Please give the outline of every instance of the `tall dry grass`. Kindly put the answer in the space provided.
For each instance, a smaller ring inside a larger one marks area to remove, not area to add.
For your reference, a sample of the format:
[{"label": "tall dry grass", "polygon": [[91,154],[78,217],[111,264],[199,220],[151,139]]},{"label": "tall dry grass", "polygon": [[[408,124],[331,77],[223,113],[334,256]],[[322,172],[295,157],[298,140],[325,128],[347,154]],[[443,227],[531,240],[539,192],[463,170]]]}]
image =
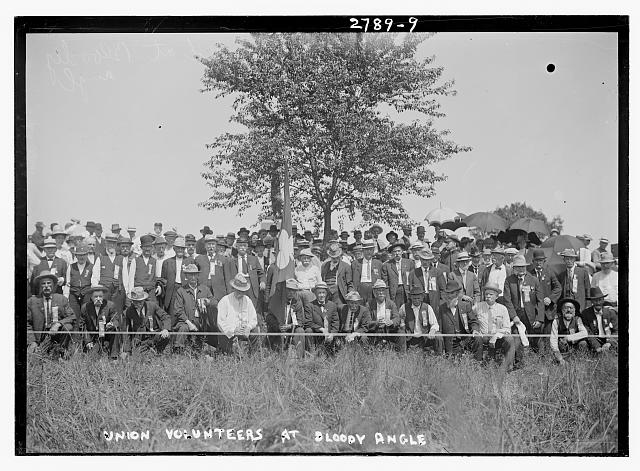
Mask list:
[{"label": "tall dry grass", "polygon": [[[34,357],[28,360],[27,412],[27,452],[65,453],[158,452],[286,452],[503,453],[612,453],[617,451],[618,370],[616,356],[575,358],[564,367],[529,353],[525,368],[505,375],[497,366],[482,367],[468,356],[457,359],[428,356],[414,350],[403,356],[390,351],[357,347],[344,349],[334,358],[319,357],[300,361],[269,351],[240,360],[223,356],[211,359],[182,356],[140,356],[122,362],[78,356],[63,362]],[[218,429],[261,429],[262,440],[244,441],[214,438],[168,439],[164,429]],[[425,445],[375,444],[374,433],[424,435]],[[367,435],[362,444],[315,442],[315,431]],[[150,431],[150,440],[106,441],[104,431]],[[298,430],[297,438],[282,443],[282,430]]]}]

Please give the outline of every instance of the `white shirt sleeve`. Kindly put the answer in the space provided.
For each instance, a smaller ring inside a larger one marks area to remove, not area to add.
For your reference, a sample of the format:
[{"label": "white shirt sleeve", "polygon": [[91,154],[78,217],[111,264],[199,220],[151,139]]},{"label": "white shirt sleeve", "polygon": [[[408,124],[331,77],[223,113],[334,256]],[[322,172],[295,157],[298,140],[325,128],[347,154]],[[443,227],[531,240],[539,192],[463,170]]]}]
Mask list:
[{"label": "white shirt sleeve", "polygon": [[257,318],[257,314],[255,308],[251,299],[246,296],[245,297],[245,301],[247,302],[248,324],[247,326],[249,330],[251,330],[255,329],[258,323]]},{"label": "white shirt sleeve", "polygon": [[550,338],[550,342],[551,350],[554,352],[559,352],[558,341],[558,319],[554,319],[552,323],[551,333]]},{"label": "white shirt sleeve", "polygon": [[93,266],[91,281],[91,286],[96,286],[99,284],[101,267],[101,262],[99,257],[95,257],[95,262]]},{"label": "white shirt sleeve", "polygon": [[565,338],[569,341],[576,342],[588,336],[588,333],[582,322],[581,318],[578,317],[577,320],[578,332],[569,335]]},{"label": "white shirt sleeve", "polygon": [[439,325],[433,309],[430,305],[427,305],[428,309],[428,312],[429,322],[431,325],[430,333],[438,332],[439,330]]},{"label": "white shirt sleeve", "polygon": [[234,319],[231,318],[230,313],[229,299],[228,296],[224,296],[218,304],[218,318],[217,320],[219,329],[229,338],[233,337],[235,330],[235,324]]}]

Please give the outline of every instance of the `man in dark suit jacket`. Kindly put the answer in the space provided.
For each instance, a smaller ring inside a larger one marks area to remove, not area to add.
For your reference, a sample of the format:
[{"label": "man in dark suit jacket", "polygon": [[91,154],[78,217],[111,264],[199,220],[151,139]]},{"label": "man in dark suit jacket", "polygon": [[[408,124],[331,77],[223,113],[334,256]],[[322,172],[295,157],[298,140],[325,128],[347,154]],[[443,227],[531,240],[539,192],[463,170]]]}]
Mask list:
[{"label": "man in dark suit jacket", "polygon": [[428,249],[424,249],[418,252],[421,262],[421,266],[413,270],[410,279],[411,290],[415,287],[419,287],[424,294],[423,302],[429,304],[433,310],[439,324],[441,321],[438,314],[440,314],[441,294],[447,282],[447,273],[433,265],[435,259],[433,253]]},{"label": "man in dark suit jacket", "polygon": [[[310,324],[308,317],[310,313],[306,311],[298,293],[299,289],[298,283],[294,278],[286,280],[285,285],[287,302],[284,310],[276,313],[269,311],[266,317],[266,321],[268,332],[277,332],[299,334],[303,334]],[[269,337],[271,347],[276,349],[287,348],[291,345],[295,346],[296,353],[298,358],[303,358],[306,344],[304,335],[294,335],[285,337],[277,336]]]},{"label": "man in dark suit jacket", "polygon": [[[398,333],[401,321],[398,308],[394,302],[389,299],[388,294],[388,288],[383,280],[378,280],[373,286],[374,298],[369,301],[368,305],[371,321],[368,332],[379,333]],[[372,343],[378,343],[384,341],[395,344],[396,348],[401,352],[406,351],[406,337],[400,336],[392,337],[372,337]]]},{"label": "man in dark suit jacket", "polygon": [[255,256],[248,254],[248,238],[242,237],[236,241],[237,256],[233,256],[223,267],[224,277],[228,293],[232,292],[231,283],[237,274],[242,272],[250,281],[251,287],[246,294],[252,301],[257,311],[258,309],[258,301],[260,297],[260,291],[264,291],[266,287],[265,275],[260,264]]},{"label": "man in dark suit jacket", "polygon": [[[490,251],[495,262],[485,267],[479,280],[479,284],[481,291],[481,296],[484,300],[484,288],[490,281],[494,282],[502,289],[504,285],[504,280],[512,274],[512,269],[504,264],[505,255],[504,254],[504,249],[500,247],[495,247]],[[504,293],[500,293],[498,297],[497,302],[504,305]],[[494,274],[494,278],[490,279],[493,270]]]},{"label": "man in dark suit jacket", "polygon": [[339,340],[340,343],[349,342],[356,339],[358,334],[367,333],[371,322],[371,317],[368,307],[359,304],[362,300],[360,295],[356,291],[352,291],[347,294],[346,301],[348,302],[339,309],[340,327],[340,332],[354,334],[350,337],[344,337]]},{"label": "man in dark suit jacket", "polygon": [[404,246],[402,242],[396,242],[390,246],[388,250],[393,257],[383,265],[382,272],[382,279],[388,287],[388,293],[391,300],[397,305],[401,305],[409,301],[410,281],[410,276],[415,267],[414,261],[409,259],[403,258]]},{"label": "man in dark suit jacket", "polygon": [[335,344],[334,339],[331,335],[340,331],[340,319],[338,313],[337,305],[333,302],[327,299],[328,293],[328,288],[325,282],[318,282],[313,290],[316,299],[305,306],[306,311],[305,316],[308,322],[308,326],[304,329],[306,333],[324,333],[326,337],[307,337],[307,345],[312,344],[316,346],[323,345],[326,352],[331,353]]},{"label": "man in dark suit jacket", "polygon": [[180,237],[175,239],[173,247],[176,255],[163,261],[162,265],[160,282],[163,289],[164,297],[163,308],[172,316],[174,312],[174,302],[176,293],[181,286],[185,285],[186,279],[182,271],[184,267],[195,262],[189,257],[185,257],[185,252],[186,244],[184,238]]},{"label": "man in dark suit jacket", "polygon": [[462,302],[469,304],[468,309],[471,309],[471,305],[480,301],[480,290],[478,280],[475,274],[468,270],[471,260],[469,254],[465,251],[461,251],[451,257],[455,257],[455,268],[448,274],[448,278],[457,281],[462,288],[459,293],[459,297]]},{"label": "man in dark suit jacket", "polygon": [[[93,354],[99,354],[103,352],[107,352],[111,358],[117,358],[120,353],[120,336],[113,333],[119,329],[120,321],[115,305],[112,301],[106,300],[106,296],[108,289],[103,286],[100,285],[91,287],[91,300],[83,305],[81,309],[81,314],[78,331],[83,331],[82,337],[85,349]],[[104,334],[88,334],[95,331],[102,332]]]},{"label": "man in dark suit jacket", "polygon": [[338,243],[331,243],[328,248],[327,253],[330,259],[321,266],[321,275],[322,279],[328,286],[331,300],[337,305],[339,310],[346,302],[346,296],[353,288],[352,277],[352,273],[350,265],[341,260],[343,251]]},{"label": "man in dark suit jacket", "polygon": [[[368,302],[373,298],[373,286],[376,281],[381,278],[383,265],[381,261],[373,258],[375,247],[373,240],[369,239],[364,241],[362,246],[363,252],[363,260],[354,260],[351,265],[352,277],[354,289],[362,296],[364,304]],[[363,267],[366,269],[363,274]]]},{"label": "man in dark suit jacket", "polygon": [[531,275],[537,278],[542,290],[543,302],[545,306],[545,318],[542,333],[547,334],[551,334],[551,327],[556,315],[556,305],[562,294],[562,288],[555,274],[545,265],[546,259],[546,255],[542,249],[533,249],[533,264],[529,271]]},{"label": "man in dark suit jacket", "polygon": [[62,295],[63,293],[62,287],[66,284],[67,264],[65,260],[55,256],[57,248],[55,240],[49,237],[44,241],[43,248],[45,252],[45,257],[39,265],[35,266],[32,273],[31,284],[32,293],[38,293],[38,287],[35,280],[39,275],[46,271],[56,276],[57,280],[54,286],[54,292]]},{"label": "man in dark suit jacket", "polygon": [[[63,349],[62,354],[74,339],[69,332],[74,330],[76,317],[67,300],[64,296],[53,292],[58,280],[57,276],[45,270],[33,281],[38,288],[38,295],[31,296],[27,302],[27,343],[29,352],[34,352],[40,349],[44,353],[48,353],[58,346]],[[49,330],[49,334],[33,333],[44,330]]]},{"label": "man in dark suit jacket", "polygon": [[562,288],[562,298],[576,299],[582,308],[587,306],[587,297],[589,293],[590,285],[588,272],[584,268],[578,267],[575,263],[578,257],[577,253],[572,249],[566,249],[560,254],[565,261],[567,269],[558,275],[558,280]]},{"label": "man in dark suit jacket", "polygon": [[[459,293],[462,288],[455,279],[449,279],[443,291],[442,297],[444,302],[439,307],[441,323],[440,324],[440,331],[444,334],[470,334],[474,330],[478,330],[478,323],[476,315],[471,309],[459,304]],[[448,354],[460,354],[465,350],[471,350],[473,346],[473,339],[470,337],[449,337],[444,337],[444,351]]]},{"label": "man in dark suit jacket", "polygon": [[[196,241],[195,251],[197,255],[206,255],[207,253],[206,249],[207,235],[213,235],[213,231],[208,226],[204,226],[200,231],[202,237]],[[215,241],[215,236],[214,239]]]},{"label": "man in dark suit jacket", "polygon": [[587,338],[586,340],[592,350],[598,353],[609,350],[612,347],[617,347],[617,342],[615,339],[606,337],[609,335],[614,335],[618,333],[618,317],[616,311],[610,307],[604,306],[604,299],[607,295],[604,294],[599,287],[590,288],[590,293],[587,299],[593,304],[590,307],[582,311],[579,316],[589,335],[597,336]]},{"label": "man in dark suit jacket", "polygon": [[434,266],[440,270],[441,272],[448,273],[451,271],[449,266],[446,264],[441,262],[440,259],[440,246],[435,244],[431,245],[431,250],[435,258],[432,264]]},{"label": "man in dark suit jacket", "polygon": [[[544,296],[538,279],[526,271],[528,265],[523,255],[516,255],[513,260],[512,265],[513,274],[506,278],[503,290],[505,302],[511,320],[516,324],[520,321],[525,325],[527,333],[538,334],[542,332],[545,316]],[[540,337],[530,337],[529,341],[532,349],[538,353],[542,344]],[[516,364],[520,363],[524,348],[521,344],[516,351]],[[513,333],[518,333],[516,325],[512,329]]]},{"label": "man in dark suit jacket", "polygon": [[482,260],[482,253],[474,246],[469,253],[471,259],[471,263],[469,266],[468,270],[475,274],[478,280],[480,280],[486,267]]},{"label": "man in dark suit jacket", "polygon": [[152,348],[159,353],[170,343],[169,331],[171,330],[171,320],[169,315],[156,303],[148,300],[148,295],[142,287],[134,287],[129,296],[131,303],[124,313],[122,326],[121,327],[123,332],[148,332],[150,335],[124,335],[122,358],[126,358],[131,352],[133,347],[142,351],[146,351]]}]

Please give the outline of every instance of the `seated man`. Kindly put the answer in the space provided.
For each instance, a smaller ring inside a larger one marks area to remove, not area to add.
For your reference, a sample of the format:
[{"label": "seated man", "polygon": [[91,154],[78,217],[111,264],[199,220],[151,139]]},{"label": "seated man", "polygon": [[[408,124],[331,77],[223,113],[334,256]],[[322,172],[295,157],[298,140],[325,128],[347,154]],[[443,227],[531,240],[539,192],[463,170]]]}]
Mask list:
[{"label": "seated man", "polygon": [[[373,299],[369,301],[368,305],[371,321],[368,332],[375,333],[399,333],[400,318],[396,304],[389,298],[387,285],[381,278],[373,284]],[[383,342],[387,342],[394,343],[397,349],[401,351],[406,351],[406,338],[403,336],[394,336],[390,337],[371,337],[372,343],[377,344]]]},{"label": "seated man", "polygon": [[[212,303],[213,295],[207,286],[198,283],[199,270],[196,265],[191,263],[182,269],[185,279],[185,286],[181,286],[175,294],[172,324],[173,331],[182,333],[193,332],[213,332],[214,328],[210,311],[208,307]],[[199,350],[203,348],[205,337],[200,335],[177,334],[175,341],[176,350],[184,351],[188,341],[190,346]]]},{"label": "seated man", "polygon": [[558,301],[558,312],[559,316],[553,321],[551,332],[550,341],[551,350],[556,360],[561,364],[566,363],[562,354],[577,349],[586,352],[588,349],[587,337],[588,333],[581,320],[580,317],[576,317],[576,313],[580,311],[580,304],[575,299],[565,298]]},{"label": "seated man", "polygon": [[[477,330],[477,319],[473,311],[469,309],[470,304],[466,303],[461,306],[459,302],[462,298],[458,296],[462,288],[458,282],[454,279],[449,279],[444,287],[442,297],[443,301],[439,309],[440,329],[443,334],[470,334],[473,330]],[[473,340],[469,337],[456,336],[448,336],[444,338],[444,349],[446,354],[462,354],[464,350],[469,350],[473,348]]]},{"label": "seated man", "polygon": [[485,300],[474,305],[472,309],[477,318],[477,326],[473,331],[473,346],[476,360],[483,361],[483,346],[488,344],[489,350],[489,359],[495,359],[495,353],[496,349],[501,349],[504,356],[504,361],[503,366],[508,370],[512,369],[516,351],[519,341],[516,337],[511,337],[511,323],[508,310],[505,306],[496,302],[501,290],[497,284],[489,282],[484,286],[484,294]]},{"label": "seated man", "polygon": [[[346,299],[347,303],[339,309],[340,327],[340,332],[351,334],[343,338],[347,343],[351,342],[363,333],[367,332],[371,323],[370,313],[368,308],[360,304],[362,298],[357,291],[352,291],[347,294]],[[342,339],[339,340],[340,346],[343,342]]]},{"label": "seated man", "polygon": [[316,299],[306,306],[306,317],[309,322],[308,326],[305,330],[306,333],[323,333],[325,337],[307,337],[307,345],[322,346],[327,353],[334,352],[334,338],[332,334],[340,332],[340,320],[338,314],[337,305],[332,301],[327,299],[328,295],[328,288],[325,282],[320,282],[315,285],[314,294]]},{"label": "seated man", "polygon": [[[106,353],[113,359],[117,359],[119,355],[120,337],[114,332],[118,331],[119,323],[119,317],[114,302],[106,299],[109,289],[101,285],[91,287],[91,296],[90,300],[82,306],[79,326],[79,330],[83,332],[82,336],[85,350],[94,354],[98,355],[102,353]],[[98,333],[89,333],[98,331]]]},{"label": "seated man", "polygon": [[591,349],[598,353],[609,350],[612,347],[617,348],[617,341],[609,336],[617,333],[618,327],[618,317],[614,308],[604,306],[605,299],[607,295],[603,293],[599,287],[590,288],[590,293],[587,299],[593,304],[588,308],[582,311],[579,316],[589,335],[598,336],[596,337],[589,337],[586,339]]},{"label": "seated man", "polygon": [[250,282],[243,274],[237,274],[230,284],[232,292],[224,296],[218,303],[218,329],[226,335],[218,337],[218,347],[224,354],[230,354],[234,352],[234,346],[237,353],[238,351],[238,342],[241,340],[249,342],[251,350],[255,351],[261,344],[261,337],[256,335],[249,337],[250,333],[256,334],[260,333],[256,311],[252,301],[245,293],[251,288]]},{"label": "seated man", "polygon": [[[67,300],[62,294],[54,293],[58,282],[58,276],[44,269],[33,281],[33,285],[38,288],[38,295],[31,296],[27,302],[27,339],[28,351],[33,353],[39,350],[43,353],[55,352],[65,355],[68,347],[73,341],[72,334],[67,332],[74,330],[76,317]],[[48,334],[33,333],[35,331],[49,331]]]},{"label": "seated man", "polygon": [[124,313],[122,328],[122,332],[147,332],[149,335],[124,335],[123,343],[124,347],[121,357],[126,358],[132,351],[132,349],[139,349],[140,352],[147,351],[152,349],[161,353],[170,342],[169,333],[171,326],[171,320],[169,315],[155,302],[148,300],[149,296],[143,287],[134,287],[128,297],[131,303]]},{"label": "seated man", "polygon": [[[432,307],[424,301],[425,291],[420,285],[417,284],[412,286],[410,293],[411,305],[404,304],[399,311],[399,316],[401,320],[400,330],[413,335],[406,338],[406,343],[405,347],[414,345],[426,351],[429,346],[434,350],[436,354],[441,354],[443,349],[443,338],[434,336],[439,332],[439,325],[434,311]],[[426,338],[423,334],[427,334]]]}]

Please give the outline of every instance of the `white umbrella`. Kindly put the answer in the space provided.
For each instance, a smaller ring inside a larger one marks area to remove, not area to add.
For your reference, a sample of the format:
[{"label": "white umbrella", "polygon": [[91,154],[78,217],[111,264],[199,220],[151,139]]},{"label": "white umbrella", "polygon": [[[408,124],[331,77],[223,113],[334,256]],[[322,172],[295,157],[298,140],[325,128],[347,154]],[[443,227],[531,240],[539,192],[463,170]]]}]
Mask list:
[{"label": "white umbrella", "polygon": [[454,222],[460,219],[459,214],[455,211],[449,208],[437,208],[428,213],[425,218],[431,225],[436,224],[441,225],[446,222]]}]

